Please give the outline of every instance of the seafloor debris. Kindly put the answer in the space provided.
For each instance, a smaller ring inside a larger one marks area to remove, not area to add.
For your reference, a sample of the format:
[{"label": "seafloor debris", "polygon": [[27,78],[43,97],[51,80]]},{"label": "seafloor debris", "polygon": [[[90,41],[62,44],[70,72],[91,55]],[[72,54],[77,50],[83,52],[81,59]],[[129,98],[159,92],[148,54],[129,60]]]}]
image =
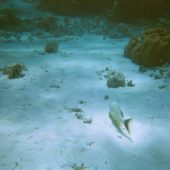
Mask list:
[{"label": "seafloor debris", "polygon": [[162,85],[161,85],[157,88],[162,89],[164,89],[168,86],[164,84]]},{"label": "seafloor debris", "polygon": [[70,167],[73,168],[75,170],[84,170],[88,168],[88,167],[85,166],[83,162],[79,167],[77,164],[74,164]]},{"label": "seafloor debris", "polygon": [[170,65],[163,65],[165,66],[151,68],[147,68],[147,72],[149,72],[150,77],[152,77],[156,80],[163,79],[167,80],[170,79]]},{"label": "seafloor debris", "polygon": [[72,108],[71,107],[70,112],[74,112],[79,113],[77,112],[82,112],[84,111],[80,108],[78,108],[74,107],[76,108]]},{"label": "seafloor debris", "polygon": [[147,67],[146,67],[142,65],[140,65],[139,68],[139,72],[142,73],[147,72]]},{"label": "seafloor debris", "polygon": [[108,94],[107,96],[106,94],[104,97],[105,100],[108,100],[109,98]]},{"label": "seafloor debris", "polygon": [[90,118],[86,115],[82,114],[85,112],[80,108],[76,107],[71,108],[65,107],[64,109],[68,111],[68,112],[75,113],[75,117],[78,119],[83,121],[83,123],[87,124],[91,124],[93,120],[91,119],[93,118]]},{"label": "seafloor debris", "polygon": [[84,112],[81,108],[77,107],[70,107],[72,108],[65,106],[64,109],[69,112],[79,113],[83,112],[82,113]]},{"label": "seafloor debris", "polygon": [[79,100],[79,104],[86,104],[86,101],[82,100]]},{"label": "seafloor debris", "polygon": [[91,167],[89,166],[85,166],[84,162],[83,164],[82,162],[81,165],[77,165],[76,163],[71,164],[73,165],[69,165],[67,164],[62,166],[62,167],[67,166],[73,169],[74,170],[85,170]]},{"label": "seafloor debris", "polygon": [[81,119],[82,120],[83,119],[83,115],[82,114],[77,112],[75,115],[77,119]]},{"label": "seafloor debris", "polygon": [[93,120],[90,118],[84,118],[83,121],[83,123],[87,124],[91,124]]}]

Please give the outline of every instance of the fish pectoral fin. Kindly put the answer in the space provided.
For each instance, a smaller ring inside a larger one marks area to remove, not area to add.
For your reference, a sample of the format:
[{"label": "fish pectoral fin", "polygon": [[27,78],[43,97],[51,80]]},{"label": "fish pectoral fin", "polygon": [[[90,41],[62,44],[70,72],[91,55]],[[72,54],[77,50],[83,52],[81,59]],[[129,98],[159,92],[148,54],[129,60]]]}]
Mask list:
[{"label": "fish pectoral fin", "polygon": [[127,118],[124,122],[125,127],[130,135],[130,124],[132,120],[132,118],[128,119]]}]

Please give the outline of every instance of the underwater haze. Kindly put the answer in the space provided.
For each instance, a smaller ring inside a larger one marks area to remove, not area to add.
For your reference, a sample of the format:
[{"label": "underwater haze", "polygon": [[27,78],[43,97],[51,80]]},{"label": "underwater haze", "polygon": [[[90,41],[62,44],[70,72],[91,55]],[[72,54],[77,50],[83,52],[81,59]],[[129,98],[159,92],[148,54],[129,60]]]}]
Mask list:
[{"label": "underwater haze", "polygon": [[57,0],[0,0],[0,170],[170,170],[170,60],[170,0],[164,0]]}]

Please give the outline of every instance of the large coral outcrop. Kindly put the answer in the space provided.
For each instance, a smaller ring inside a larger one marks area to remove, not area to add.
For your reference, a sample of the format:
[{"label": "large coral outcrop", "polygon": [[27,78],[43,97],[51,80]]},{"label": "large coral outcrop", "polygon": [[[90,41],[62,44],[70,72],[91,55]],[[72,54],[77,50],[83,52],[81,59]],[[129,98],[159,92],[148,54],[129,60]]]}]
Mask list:
[{"label": "large coral outcrop", "polygon": [[147,19],[151,19],[160,18],[158,17],[169,15],[170,5],[170,1],[168,0],[114,0],[114,4],[110,13],[111,15],[111,20],[124,21],[133,21],[137,22],[141,19],[145,18]]},{"label": "large coral outcrop", "polygon": [[127,46],[126,47],[124,53],[125,57],[131,58],[135,63],[149,67],[158,66],[160,66],[167,63],[170,63],[170,33],[166,30],[161,28],[157,28],[155,29],[150,29],[144,32],[141,37],[131,39]]},{"label": "large coral outcrop", "polygon": [[107,13],[108,10],[112,5],[114,1],[112,0],[75,0],[39,0],[38,7],[38,8],[62,15],[74,15],[79,16],[86,15],[84,16],[91,15],[100,15],[103,13]]},{"label": "large coral outcrop", "polygon": [[97,15],[102,15],[107,16],[109,17],[111,21],[133,21],[137,22],[141,19],[146,18],[154,19],[163,16],[169,15],[170,5],[170,1],[168,0],[38,0],[38,8],[44,10],[45,10],[62,15],[84,16]]}]

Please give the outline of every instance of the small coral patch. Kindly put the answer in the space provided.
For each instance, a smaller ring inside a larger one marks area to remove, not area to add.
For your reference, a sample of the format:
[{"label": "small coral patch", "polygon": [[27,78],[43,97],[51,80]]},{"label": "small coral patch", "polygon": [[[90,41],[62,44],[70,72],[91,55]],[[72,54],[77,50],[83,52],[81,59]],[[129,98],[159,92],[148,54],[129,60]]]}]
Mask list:
[{"label": "small coral patch", "polygon": [[5,66],[5,67],[1,69],[3,74],[7,75],[9,79],[14,79],[22,77],[26,76],[25,75],[23,72],[23,71],[25,68],[25,66],[20,64],[11,64],[13,65]]}]

